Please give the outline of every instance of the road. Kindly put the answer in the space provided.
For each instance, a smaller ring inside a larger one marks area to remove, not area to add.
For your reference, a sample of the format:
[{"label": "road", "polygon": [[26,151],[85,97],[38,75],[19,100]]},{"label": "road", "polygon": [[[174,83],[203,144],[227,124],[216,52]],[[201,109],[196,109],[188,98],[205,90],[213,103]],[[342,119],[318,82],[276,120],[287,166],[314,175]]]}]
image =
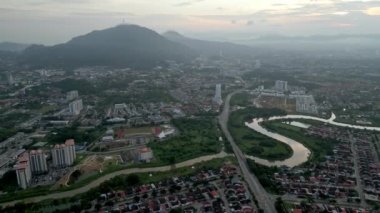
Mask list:
[{"label": "road", "polygon": [[[338,206],[344,208],[365,208],[359,203],[349,202],[345,202],[339,201],[339,203],[338,204],[334,204],[330,202],[327,200],[314,200],[314,202],[320,204],[333,205]],[[305,200],[305,198],[297,198],[297,196],[286,194],[288,195],[285,195],[281,196],[283,201],[290,203],[293,203],[298,204]]]},{"label": "road", "polygon": [[102,183],[115,177],[121,175],[125,175],[137,173],[145,173],[164,172],[172,170],[174,168],[178,168],[191,166],[195,164],[219,158],[223,158],[229,156],[229,155],[224,152],[221,152],[217,154],[204,156],[193,159],[179,163],[178,163],[173,166],[169,165],[169,166],[156,167],[146,168],[134,168],[126,169],[118,171],[102,176],[95,180],[89,183],[82,187],[75,189],[67,191],[51,193],[51,194],[33,197],[24,199],[16,200],[10,202],[0,203],[0,206],[4,207],[7,206],[12,206],[19,202],[29,203],[34,202],[38,202],[49,199],[59,199],[72,197],[78,194],[81,194],[86,192],[93,188],[98,187]]},{"label": "road", "polygon": [[257,199],[261,209],[263,209],[265,213],[277,213],[274,206],[274,202],[266,191],[262,186],[255,175],[250,172],[247,165],[245,156],[240,149],[236,144],[229,131],[227,125],[230,113],[230,101],[232,96],[237,93],[241,92],[240,90],[232,93],[227,96],[222,113],[219,116],[219,121],[221,128],[230,144],[237,159],[240,167],[242,171],[242,174],[249,187],[251,191]]},{"label": "road", "polygon": [[355,140],[351,132],[350,133],[350,144],[351,150],[353,154],[354,165],[354,169],[356,181],[356,186],[355,188],[358,193],[361,200],[361,206],[366,207],[367,207],[366,201],[365,198],[364,191],[360,176],[359,157],[357,151],[355,147],[356,139]]}]

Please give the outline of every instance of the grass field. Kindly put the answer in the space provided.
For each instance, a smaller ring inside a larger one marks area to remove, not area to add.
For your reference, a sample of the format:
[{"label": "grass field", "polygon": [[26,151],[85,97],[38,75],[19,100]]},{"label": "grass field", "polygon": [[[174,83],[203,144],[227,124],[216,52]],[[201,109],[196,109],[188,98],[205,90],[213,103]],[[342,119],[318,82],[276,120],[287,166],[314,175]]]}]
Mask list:
[{"label": "grass field", "polygon": [[256,132],[253,130],[245,126],[245,122],[250,120],[254,117],[266,117],[272,115],[284,114],[281,110],[273,109],[260,109],[251,107],[245,109],[236,111],[231,113],[228,125],[228,127],[234,140],[244,153],[258,157],[270,160],[283,160],[289,158],[293,153],[291,148],[286,144],[282,143],[278,141]]},{"label": "grass field", "polygon": [[165,164],[171,164],[187,160],[201,156],[206,155],[220,153],[222,146],[218,139],[220,135],[217,125],[217,121],[212,117],[199,117],[201,118],[183,119],[177,119],[173,121],[174,126],[179,130],[179,135],[161,142],[151,142],[149,145],[153,150],[156,160]]},{"label": "grass field", "polygon": [[46,113],[54,111],[58,109],[58,107],[54,105],[45,104],[40,106],[42,107],[38,109],[38,113],[39,112],[43,114],[47,114]]},{"label": "grass field", "polygon": [[149,126],[148,127],[144,127],[130,128],[125,129],[125,132],[127,135],[132,134],[139,134],[152,133],[152,128],[154,127]]},{"label": "grass field", "polygon": [[241,92],[243,93],[238,93],[233,96],[232,97],[230,101],[230,105],[232,106],[236,105],[241,106],[245,106],[252,105],[252,97],[249,93],[245,92]]},{"label": "grass field", "polygon": [[282,97],[263,96],[262,95],[259,99],[259,103],[265,108],[275,108],[282,109],[288,112],[289,113],[295,113],[296,111],[296,103],[294,99],[290,99]]}]

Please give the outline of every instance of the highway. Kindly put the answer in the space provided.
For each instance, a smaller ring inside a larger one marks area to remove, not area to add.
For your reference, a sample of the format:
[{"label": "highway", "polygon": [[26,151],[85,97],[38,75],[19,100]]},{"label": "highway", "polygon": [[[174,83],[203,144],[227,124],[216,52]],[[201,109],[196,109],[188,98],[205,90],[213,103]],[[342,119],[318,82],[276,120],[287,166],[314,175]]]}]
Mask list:
[{"label": "highway", "polygon": [[240,149],[236,144],[229,131],[227,125],[230,113],[230,101],[232,96],[237,93],[241,92],[240,90],[229,94],[226,99],[222,113],[218,116],[220,125],[227,139],[231,145],[234,153],[237,159],[243,175],[245,180],[247,183],[251,191],[257,199],[261,209],[263,209],[265,213],[275,213],[277,212],[274,206],[274,202],[266,191],[262,186],[255,175],[250,172],[247,165],[245,156]]}]

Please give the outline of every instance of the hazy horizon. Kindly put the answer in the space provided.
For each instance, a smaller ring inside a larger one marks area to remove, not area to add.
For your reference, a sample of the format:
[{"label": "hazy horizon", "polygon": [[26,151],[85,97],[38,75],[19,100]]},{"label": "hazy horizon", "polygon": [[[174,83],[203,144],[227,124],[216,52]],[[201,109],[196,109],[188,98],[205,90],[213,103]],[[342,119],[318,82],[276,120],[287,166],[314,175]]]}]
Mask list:
[{"label": "hazy horizon", "polygon": [[380,0],[293,0],[269,0],[265,1],[251,0],[239,0],[235,1],[221,0],[176,0],[151,1],[145,0],[133,1],[109,0],[100,2],[93,0],[71,0],[67,1],[51,0],[21,0],[17,1],[3,0],[0,10],[0,41],[5,41],[26,43],[55,44],[65,42],[76,36],[96,30],[108,28],[123,23],[137,24],[154,30],[160,33],[169,30],[177,31],[187,36],[204,39],[236,41],[249,39],[256,36],[267,35],[301,36],[318,35],[361,34],[380,34],[380,28],[374,26],[380,21]]}]

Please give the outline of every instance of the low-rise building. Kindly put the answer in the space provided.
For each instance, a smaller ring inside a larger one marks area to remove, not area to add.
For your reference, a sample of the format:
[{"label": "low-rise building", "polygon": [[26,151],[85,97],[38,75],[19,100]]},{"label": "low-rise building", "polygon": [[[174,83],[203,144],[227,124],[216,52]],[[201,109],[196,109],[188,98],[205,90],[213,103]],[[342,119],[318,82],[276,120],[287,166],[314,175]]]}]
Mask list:
[{"label": "low-rise building", "polygon": [[150,162],[153,158],[153,152],[149,147],[145,147],[140,149],[137,151],[137,160],[141,162]]}]

